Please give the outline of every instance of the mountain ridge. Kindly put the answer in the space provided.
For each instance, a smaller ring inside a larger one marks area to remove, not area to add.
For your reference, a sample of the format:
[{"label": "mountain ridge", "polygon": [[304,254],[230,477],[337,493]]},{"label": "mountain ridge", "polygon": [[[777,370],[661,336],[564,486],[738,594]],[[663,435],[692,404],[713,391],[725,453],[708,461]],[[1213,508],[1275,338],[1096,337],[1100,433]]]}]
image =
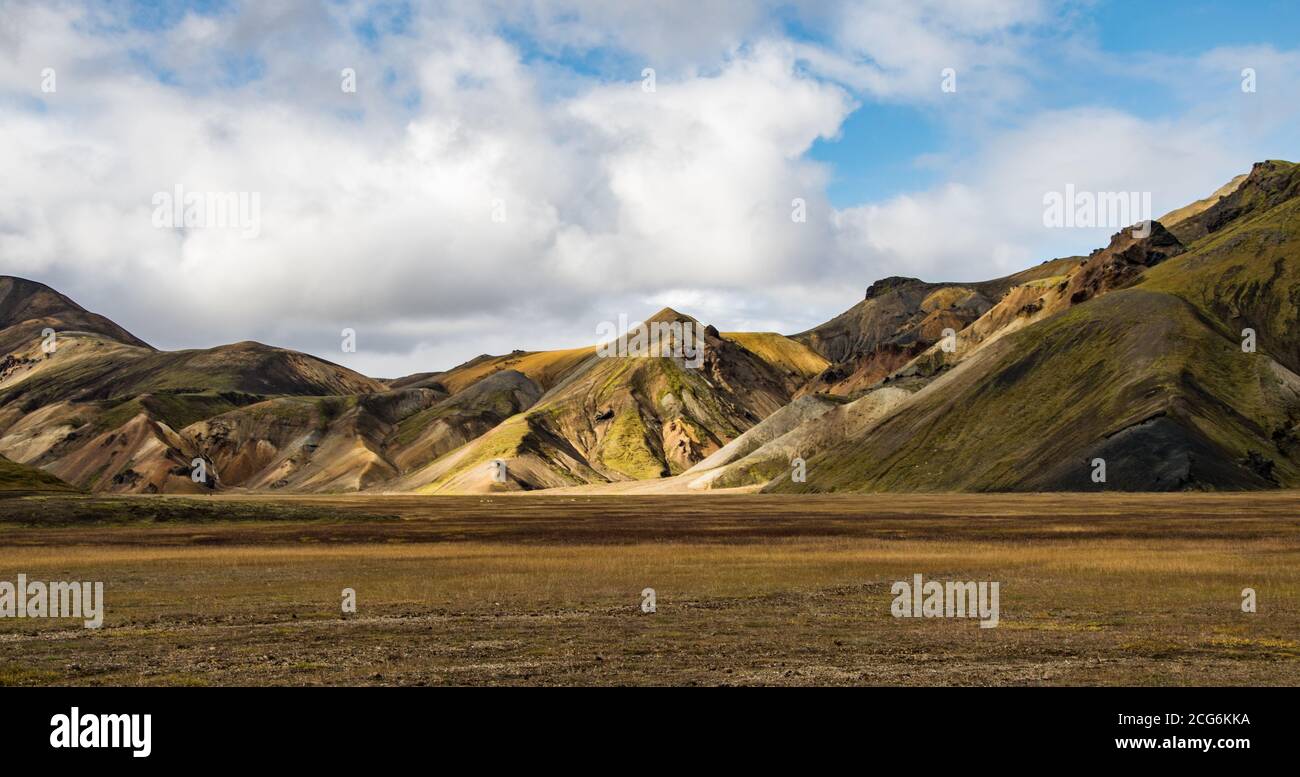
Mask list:
[{"label": "mountain ridge", "polygon": [[[825,323],[799,333],[722,332],[668,306],[639,325],[691,323],[706,346],[701,357],[614,354],[596,344],[570,349],[482,355],[453,367],[383,381],[310,355],[248,340],[201,350],[161,351],[40,282],[0,275],[0,452],[25,472],[44,472],[88,491],[138,493],[208,493],[216,490],[464,493],[614,486],[631,481],[659,479],[693,491],[727,488],[803,491],[1258,489],[1300,485],[1300,342],[1290,335],[1300,323],[1300,173],[1294,164],[1270,159],[1137,234],[1126,228],[1089,256],[1057,258],[988,282],[946,283],[895,275],[872,282],[859,302]],[[1111,476],[1102,484],[1091,479],[1093,460],[1106,460]],[[790,479],[795,458],[806,461],[806,480]],[[41,347],[48,328],[56,331],[57,349]],[[1258,351],[1242,351],[1247,329]]]}]

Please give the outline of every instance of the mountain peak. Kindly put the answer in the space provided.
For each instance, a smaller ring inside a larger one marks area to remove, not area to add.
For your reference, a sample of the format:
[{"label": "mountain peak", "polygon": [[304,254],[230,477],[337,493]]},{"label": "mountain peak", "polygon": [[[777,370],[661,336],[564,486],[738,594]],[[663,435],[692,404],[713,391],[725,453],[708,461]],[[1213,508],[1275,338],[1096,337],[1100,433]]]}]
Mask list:
[{"label": "mountain peak", "polygon": [[646,320],[646,323],[674,322],[691,323],[699,323],[698,320],[690,316],[679,312],[670,307],[665,307]]},{"label": "mountain peak", "polygon": [[1171,230],[1185,245],[1208,234],[1220,231],[1239,219],[1263,212],[1300,195],[1300,174],[1295,163],[1279,160],[1268,160],[1255,163],[1240,185],[1199,212],[1175,224]]},{"label": "mountain peak", "polygon": [[7,326],[37,317],[70,313],[85,313],[84,309],[71,300],[42,283],[14,276],[0,276],[0,326]]},{"label": "mountain peak", "polygon": [[920,279],[911,277],[899,276],[890,276],[873,282],[867,289],[864,299],[868,300],[877,297],[897,288],[904,286],[924,283]]},{"label": "mountain peak", "polygon": [[1284,160],[1264,160],[1253,164],[1251,174],[1258,173],[1263,174],[1284,171],[1288,171],[1295,166],[1295,163]]},{"label": "mountain peak", "polygon": [[0,329],[19,326],[24,330],[49,327],[59,331],[80,331],[98,334],[125,344],[148,348],[148,345],[105,317],[88,311],[68,297],[39,282],[13,276],[0,276]]}]

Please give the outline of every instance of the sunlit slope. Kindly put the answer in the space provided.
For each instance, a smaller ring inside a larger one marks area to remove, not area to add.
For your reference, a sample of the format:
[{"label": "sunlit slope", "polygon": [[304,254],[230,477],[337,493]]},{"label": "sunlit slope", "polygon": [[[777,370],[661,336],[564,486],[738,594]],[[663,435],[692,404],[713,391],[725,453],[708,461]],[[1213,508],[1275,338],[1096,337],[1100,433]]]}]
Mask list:
[{"label": "sunlit slope", "polygon": [[[1262,163],[1237,189],[1192,218],[1201,233],[1181,254],[1123,276],[1115,289],[1103,283],[1059,312],[1009,332],[951,363],[889,417],[860,436],[811,458],[805,485],[780,478],[768,488],[781,491],[916,491],[1110,489],[1132,490],[1241,489],[1300,486],[1300,436],[1297,432],[1300,353],[1294,335],[1300,286],[1296,167],[1286,163]],[[1243,352],[1241,328],[1256,329],[1258,352]],[[1094,459],[1106,460],[1106,483],[1093,482]],[[1104,277],[1117,265],[1110,263],[1103,274],[1072,279],[1066,289]]]},{"label": "sunlit slope", "polygon": [[[760,334],[748,342],[768,352],[773,364],[739,344],[668,308],[646,321],[689,323],[705,338],[704,359],[695,367],[687,358],[591,356],[546,393],[530,410],[510,419],[476,441],[394,484],[392,488],[439,492],[545,488],[564,485],[665,477],[685,471],[787,403],[804,377],[795,365],[810,358],[800,350],[777,344],[773,337]],[[508,475],[506,483],[493,481],[491,468],[496,460],[504,461]]]},{"label": "sunlit slope", "polygon": [[725,445],[720,449],[693,466],[687,473],[699,473],[721,467],[744,457],[802,424],[819,417],[841,404],[844,400],[822,395],[807,395],[794,400]]},{"label": "sunlit slope", "polygon": [[[1240,344],[1209,327],[1190,304],[1172,295],[1133,289],[1113,293],[1003,339],[923,389],[863,437],[831,449],[808,462],[808,483],[777,482],[773,491],[949,491],[1234,488],[1300,485],[1295,451],[1274,446],[1272,436],[1292,430],[1300,379],[1264,355],[1241,353]],[[1103,485],[1091,481],[1093,458],[1107,461],[1107,482]]]},{"label": "sunlit slope", "polygon": [[[1174,210],[1160,217],[1158,221],[1176,234],[1183,232],[1178,225],[1204,212],[1228,195],[1236,191],[1249,175],[1244,173],[1234,178],[1207,197]],[[1189,237],[1190,233],[1184,233],[1183,237]]]},{"label": "sunlit slope", "polygon": [[543,394],[542,387],[522,373],[514,370],[495,372],[423,410],[403,417],[395,426],[385,445],[390,457],[400,473],[410,472],[483,435],[506,419],[531,408]]},{"label": "sunlit slope", "polygon": [[773,367],[784,372],[794,380],[805,381],[821,373],[829,364],[828,360],[806,345],[792,338],[772,332],[722,332],[721,337],[743,347]]},{"label": "sunlit slope", "polygon": [[1107,246],[1062,266],[1060,275],[1033,279],[1012,286],[999,302],[964,329],[957,332],[952,342],[936,342],[886,379],[916,389],[939,373],[968,359],[996,340],[1103,295],[1139,283],[1149,269],[1183,253],[1186,249],[1174,235],[1157,222],[1152,222],[1146,230],[1123,229],[1113,235]]},{"label": "sunlit slope", "polygon": [[[1211,208],[1205,213],[1211,220],[1238,213],[1230,227],[1203,237],[1189,254],[1148,272],[1141,287],[1174,293],[1194,304],[1207,318],[1216,322],[1228,336],[1240,341],[1243,328],[1255,329],[1259,348],[1295,371],[1300,372],[1300,166],[1281,161],[1258,164],[1250,179],[1219,204],[1222,214]],[[1268,207],[1270,202],[1283,198],[1281,202]]]},{"label": "sunlit slope", "polygon": [[[890,386],[870,391],[853,401],[825,406],[825,413],[811,413],[800,423],[736,457],[731,457],[719,466],[706,469],[712,462],[707,459],[691,472],[697,476],[690,484],[692,490],[762,486],[777,478],[789,475],[797,459],[806,460],[847,440],[856,439],[872,426],[888,416],[910,396],[908,391]],[[799,398],[796,403],[825,398],[813,395]]]},{"label": "sunlit slope", "polygon": [[479,437],[505,419],[529,407],[540,395],[542,390],[520,373],[507,371],[493,374],[450,398],[428,388],[412,388],[355,396],[321,397],[280,397],[215,416],[182,430],[196,453],[210,462],[219,486],[262,490],[266,489],[313,493],[357,491],[383,485]]},{"label": "sunlit slope", "polygon": [[497,372],[511,370],[522,374],[544,389],[551,388],[595,351],[593,346],[562,350],[530,352],[518,351],[502,356],[482,356],[438,375],[435,379],[451,393],[456,393]]}]

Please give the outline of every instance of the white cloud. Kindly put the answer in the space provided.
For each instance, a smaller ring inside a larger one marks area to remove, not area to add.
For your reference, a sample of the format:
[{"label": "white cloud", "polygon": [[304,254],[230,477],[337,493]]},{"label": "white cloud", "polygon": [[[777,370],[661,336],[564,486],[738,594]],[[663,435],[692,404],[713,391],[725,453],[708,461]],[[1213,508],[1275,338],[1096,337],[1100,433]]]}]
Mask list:
[{"label": "white cloud", "polygon": [[[624,311],[635,317],[657,290],[700,286],[733,289],[800,278],[788,257],[829,248],[823,170],[801,156],[817,137],[833,135],[853,104],[843,89],[798,74],[788,46],[760,43],[728,58],[715,75],[659,78],[656,93],[642,92],[639,79],[599,85],[569,99],[547,100],[517,49],[497,36],[438,20],[421,20],[392,57],[421,99],[409,112],[370,96],[362,114],[339,114],[311,81],[337,89],[337,68],[323,63],[308,75],[301,59],[277,54],[264,61],[264,77],[224,89],[182,89],[140,76],[103,79],[74,66],[41,111],[0,116],[0,164],[20,186],[0,202],[0,249],[8,271],[59,281],[66,291],[162,346],[177,347],[253,337],[321,351],[335,346],[341,326],[356,327],[360,340],[388,348],[330,355],[362,369],[392,373],[400,361],[410,370],[440,368],[496,343],[542,347],[590,341],[596,321]],[[151,196],[179,185],[192,192],[258,192],[262,206],[259,238],[247,241],[229,229],[158,230],[151,226]],[[243,35],[239,20],[190,18],[170,30],[155,59],[188,83],[216,57],[190,48]],[[37,19],[38,39],[85,39],[66,16]],[[381,67],[360,46],[335,57],[361,74]],[[789,217],[794,196],[809,202],[810,223],[794,224]],[[304,86],[307,98],[294,104],[287,82]],[[503,224],[491,218],[498,201],[507,215]],[[414,364],[431,354],[442,358],[435,364]]]},{"label": "white cloud", "polygon": [[1044,113],[990,142],[981,153],[953,172],[951,181],[931,190],[896,197],[882,203],[846,209],[838,215],[844,241],[876,255],[888,274],[914,275],[934,279],[976,280],[996,274],[1013,272],[1045,259],[1088,252],[1106,244],[1115,227],[1064,229],[1043,227],[1044,195],[1072,185],[1077,192],[1151,192],[1153,217],[1207,195],[1235,175],[1248,170],[1258,149],[1230,143],[1230,128],[1220,123],[1144,120],[1110,109],[1076,109]]},{"label": "white cloud", "polygon": [[525,28],[541,47],[554,55],[568,51],[583,52],[600,48],[622,51],[643,61],[637,66],[649,66],[668,74],[690,74],[703,63],[717,62],[719,56],[733,51],[749,40],[779,32],[771,12],[782,4],[773,0],[661,0],[651,3],[598,0],[508,0],[489,4],[490,10],[484,12],[485,25],[503,21]]},{"label": "white cloud", "polygon": [[1023,92],[1026,76],[1021,71],[1030,66],[1026,49],[1035,40],[1029,31],[1054,19],[1045,4],[1037,0],[919,0],[915,2],[869,1],[836,5],[826,14],[833,47],[806,46],[802,54],[817,70],[879,98],[936,102],[946,97],[941,88],[943,70],[950,68],[956,73],[957,94],[977,96],[969,105],[990,108]]},{"label": "white cloud", "polygon": [[[931,157],[930,164],[950,163],[946,182],[935,188],[835,211],[824,194],[831,170],[806,156],[816,139],[834,137],[859,100],[933,101],[941,67],[954,66],[972,114],[987,114],[1023,92],[1031,72],[1027,39],[1055,13],[1042,3],[808,3],[793,12],[822,38],[787,39],[771,3],[627,4],[538,0],[532,3],[433,4],[373,45],[350,31],[376,11],[366,4],[259,3],[215,16],[189,15],[161,32],[138,31],[104,10],[91,13],[71,5],[6,7],[0,36],[0,271],[42,279],[162,347],[191,347],[251,338],[304,349],[377,375],[441,369],[482,352],[579,345],[593,341],[596,322],[670,305],[723,328],[800,329],[829,318],[855,302],[869,282],[888,273],[974,280],[1103,243],[1106,236],[1043,230],[1041,195],[1071,182],[1081,189],[1154,189],[1157,212],[1202,196],[1251,162],[1264,143],[1232,143],[1234,123],[1200,116],[1156,122],[1101,108],[1030,114],[972,141],[978,153]],[[151,197],[178,184],[190,191],[260,192],[262,234],[253,241],[226,230],[162,230],[151,227]],[[594,75],[560,61],[597,48],[616,50],[633,68]],[[640,61],[660,68],[656,92],[641,90]],[[1249,51],[1270,75],[1291,55]],[[358,353],[337,352],[342,327],[358,330]],[[40,93],[40,69],[58,68],[58,92]],[[340,69],[357,71],[357,93],[339,90]],[[1212,70],[1240,56],[1220,51],[1201,63]],[[806,201],[807,223],[790,220],[795,197]],[[491,218],[498,200],[507,214],[503,224]]]}]

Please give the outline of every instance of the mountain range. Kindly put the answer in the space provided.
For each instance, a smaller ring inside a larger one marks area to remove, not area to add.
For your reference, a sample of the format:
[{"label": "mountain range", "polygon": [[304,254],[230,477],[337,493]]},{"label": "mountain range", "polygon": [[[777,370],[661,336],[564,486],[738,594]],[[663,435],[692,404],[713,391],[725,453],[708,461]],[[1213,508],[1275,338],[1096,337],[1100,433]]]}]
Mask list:
[{"label": "mountain range", "polygon": [[694,492],[731,488],[780,492],[1267,489],[1300,486],[1300,165],[1267,160],[1204,199],[1167,214],[1140,231],[1124,229],[1091,255],[1050,260],[1010,276],[977,283],[935,283],[895,276],[871,283],[860,302],[830,321],[802,333],[723,332],[667,307],[639,326],[697,326],[705,345],[703,363],[694,368],[681,357],[602,358],[595,345],[567,350],[484,355],[446,371],[378,380],[304,353],[247,341],[203,350],[160,351],[42,283],[0,275],[0,491],[78,490],[121,493],[201,493],[218,491],[477,493],[520,490]]}]

